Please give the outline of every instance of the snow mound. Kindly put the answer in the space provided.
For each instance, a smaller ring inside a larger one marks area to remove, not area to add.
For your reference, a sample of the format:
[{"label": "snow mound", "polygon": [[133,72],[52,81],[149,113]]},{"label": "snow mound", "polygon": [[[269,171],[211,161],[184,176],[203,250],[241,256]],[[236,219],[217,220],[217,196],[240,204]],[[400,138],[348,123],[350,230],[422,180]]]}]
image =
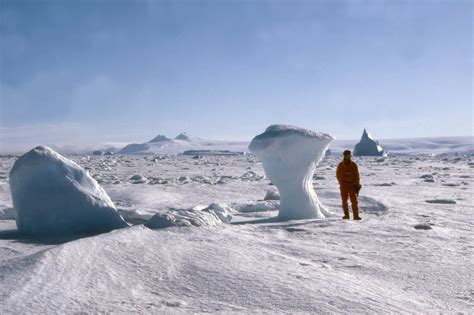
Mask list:
[{"label": "snow mound", "polygon": [[0,209],[0,220],[15,220],[15,212],[14,208],[2,208],[4,209]]},{"label": "snow mound", "polygon": [[236,210],[235,211],[243,213],[272,211],[277,210],[278,210],[280,206],[278,201],[274,200],[269,200],[265,201],[261,201],[256,203],[238,203],[232,204],[232,208]]},{"label": "snow mound", "polygon": [[130,181],[134,184],[139,184],[146,183],[148,179],[145,176],[137,174],[130,177]]},{"label": "snow mound", "polygon": [[360,142],[355,145],[353,153],[354,156],[382,156],[384,155],[384,151],[377,141],[375,141],[369,133],[364,129]]},{"label": "snow mound", "polygon": [[149,143],[161,142],[170,141],[171,139],[163,135],[157,135],[157,136],[150,140]]},{"label": "snow mound", "polygon": [[278,191],[276,190],[268,190],[264,198],[265,201],[270,200],[280,200],[280,195]]},{"label": "snow mound", "polygon": [[189,141],[191,140],[191,136],[185,132],[180,133],[178,136],[175,137],[176,140],[180,140]]},{"label": "snow mound", "polygon": [[107,194],[91,176],[81,167],[74,162],[62,156],[48,147],[38,146],[20,157],[14,164],[10,172],[10,186],[13,205],[16,211],[16,223],[19,231],[26,234],[43,235],[62,235],[86,232],[104,232],[128,226],[118,213],[113,203]]},{"label": "snow mound", "polygon": [[265,132],[255,137],[248,147],[262,162],[266,176],[278,188],[281,200],[280,205],[279,217],[283,219],[299,219],[324,218],[331,214],[320,203],[314,190],[312,180],[315,168],[334,138],[327,134],[315,132],[294,126],[282,125],[272,125],[267,128]]},{"label": "snow mound", "polygon": [[178,226],[190,227],[209,226],[215,226],[224,223],[230,223],[232,219],[231,212],[234,212],[229,206],[220,204],[212,204],[203,209],[172,209],[165,213],[157,213],[144,225],[151,229],[159,229]]},{"label": "snow mound", "polygon": [[133,143],[126,146],[117,153],[122,154],[133,154],[139,152],[146,151],[150,149],[150,146],[146,143],[139,144]]}]

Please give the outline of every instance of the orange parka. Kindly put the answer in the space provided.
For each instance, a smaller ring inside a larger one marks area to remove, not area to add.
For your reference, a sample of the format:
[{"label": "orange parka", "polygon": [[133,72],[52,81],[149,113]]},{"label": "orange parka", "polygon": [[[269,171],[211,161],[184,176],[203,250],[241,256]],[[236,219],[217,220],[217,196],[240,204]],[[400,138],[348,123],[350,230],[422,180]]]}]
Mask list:
[{"label": "orange parka", "polygon": [[337,166],[336,176],[341,188],[346,189],[352,190],[356,187],[360,185],[360,177],[359,173],[358,168],[355,162],[351,161],[347,163],[343,161]]}]

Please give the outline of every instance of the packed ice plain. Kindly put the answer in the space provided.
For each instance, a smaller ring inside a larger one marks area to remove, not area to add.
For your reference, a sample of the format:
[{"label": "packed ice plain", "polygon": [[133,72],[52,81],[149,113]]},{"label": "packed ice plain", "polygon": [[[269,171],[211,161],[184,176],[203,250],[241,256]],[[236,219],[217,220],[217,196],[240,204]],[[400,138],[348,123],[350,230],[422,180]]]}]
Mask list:
[{"label": "packed ice plain", "polygon": [[[260,201],[267,195],[275,197],[275,188],[265,176],[260,162],[254,155],[201,157],[166,155],[124,155],[108,156],[74,155],[68,157],[89,171],[109,195],[120,213],[133,226],[103,234],[61,238],[27,238],[16,231],[8,178],[16,156],[1,156],[0,164],[0,313],[133,312],[142,313],[165,312],[313,312],[356,313],[471,312],[474,306],[473,269],[473,157],[465,154],[428,155],[416,153],[416,139],[406,145],[414,155],[355,158],[361,172],[363,188],[360,199],[363,222],[342,221],[338,188],[334,175],[339,156],[327,156],[319,164],[313,177],[313,185],[319,199],[335,216],[320,220],[301,220],[277,222],[268,219],[278,215],[279,200]],[[151,229],[144,226],[154,215],[193,209],[197,212],[212,205],[227,209],[232,216],[231,224],[219,223]],[[455,153],[442,142],[429,141],[434,152]],[[430,151],[421,142],[420,153]]]}]

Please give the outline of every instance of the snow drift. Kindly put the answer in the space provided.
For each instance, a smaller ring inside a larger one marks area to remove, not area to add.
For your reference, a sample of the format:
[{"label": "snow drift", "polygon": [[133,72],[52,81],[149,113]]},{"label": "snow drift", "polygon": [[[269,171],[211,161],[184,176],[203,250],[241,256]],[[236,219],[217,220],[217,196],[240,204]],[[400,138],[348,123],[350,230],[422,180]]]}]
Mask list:
[{"label": "snow drift", "polygon": [[228,206],[214,203],[203,209],[172,209],[165,213],[157,213],[144,225],[151,229],[160,229],[169,227],[182,226],[189,227],[196,226],[194,227],[203,226],[213,226],[225,223],[230,223],[232,219],[232,215],[230,213],[234,211]]},{"label": "snow drift", "polygon": [[313,174],[317,164],[323,156],[329,145],[335,139],[327,134],[315,132],[297,127],[284,125],[272,125],[267,128],[265,132],[255,137],[249,145],[249,149],[259,157],[262,162],[266,175],[278,188],[280,195],[280,206],[279,217],[285,219],[298,219],[323,218],[331,214],[321,205],[314,190],[312,182]]},{"label": "snow drift", "polygon": [[355,145],[353,153],[354,156],[380,156],[384,155],[384,151],[377,141],[373,139],[371,135],[364,129],[362,136],[359,142]]},{"label": "snow drift", "polygon": [[16,223],[19,231],[26,234],[43,235],[62,235],[86,232],[104,232],[124,227],[128,225],[118,213],[113,203],[107,194],[91,176],[81,167],[74,162],[62,156],[48,147],[38,146],[20,157],[14,164],[10,172],[10,187],[13,205],[16,211]]}]

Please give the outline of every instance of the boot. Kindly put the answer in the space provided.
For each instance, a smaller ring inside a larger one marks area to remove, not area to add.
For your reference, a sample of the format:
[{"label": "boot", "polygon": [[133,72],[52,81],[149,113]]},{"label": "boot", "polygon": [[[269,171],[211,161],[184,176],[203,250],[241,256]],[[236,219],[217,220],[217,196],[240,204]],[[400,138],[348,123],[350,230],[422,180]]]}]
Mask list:
[{"label": "boot", "polygon": [[356,208],[352,210],[354,211],[353,212],[354,220],[361,220],[361,217],[359,215],[359,210],[360,209]]},{"label": "boot", "polygon": [[344,208],[343,211],[344,209],[344,217],[343,215],[342,219],[350,219],[349,212],[349,210]]}]

